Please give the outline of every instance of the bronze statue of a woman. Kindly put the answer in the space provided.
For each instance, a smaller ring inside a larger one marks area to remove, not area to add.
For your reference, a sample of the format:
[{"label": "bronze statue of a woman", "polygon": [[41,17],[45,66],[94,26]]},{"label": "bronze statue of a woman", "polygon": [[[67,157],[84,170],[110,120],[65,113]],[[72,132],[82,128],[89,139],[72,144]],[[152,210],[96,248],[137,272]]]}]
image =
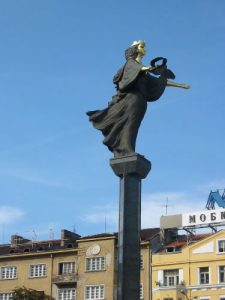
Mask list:
[{"label": "bronze statue of a woman", "polygon": [[103,143],[107,146],[109,150],[113,152],[115,158],[126,156],[129,156],[135,153],[135,147],[138,130],[147,108],[147,102],[152,102],[158,100],[165,90],[166,86],[177,87],[187,89],[190,87],[185,84],[179,84],[168,80],[168,78],[175,78],[174,74],[169,70],[167,68],[165,64],[160,66],[144,66],[142,63],[142,57],[146,54],[145,42],[140,40],[141,41],[136,41],[125,51],[126,61],[125,65],[118,70],[117,74],[113,77],[113,82],[116,86],[117,92],[112,98],[112,102],[109,102],[108,107],[102,110],[92,111],[87,112],[87,114],[94,127],[102,132],[104,136],[104,140]]}]

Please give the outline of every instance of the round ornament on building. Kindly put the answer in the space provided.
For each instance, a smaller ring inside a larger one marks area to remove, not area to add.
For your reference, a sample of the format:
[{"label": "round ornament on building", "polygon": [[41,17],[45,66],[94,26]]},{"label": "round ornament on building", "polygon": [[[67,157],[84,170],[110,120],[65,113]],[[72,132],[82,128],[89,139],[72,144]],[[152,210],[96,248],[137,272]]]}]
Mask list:
[{"label": "round ornament on building", "polygon": [[92,255],[96,255],[99,254],[101,249],[99,245],[97,244],[95,244],[91,246],[87,249],[86,255],[88,256]]},{"label": "round ornament on building", "polygon": [[99,245],[97,244],[96,244],[91,247],[91,253],[94,255],[100,254],[99,253],[101,249]]}]

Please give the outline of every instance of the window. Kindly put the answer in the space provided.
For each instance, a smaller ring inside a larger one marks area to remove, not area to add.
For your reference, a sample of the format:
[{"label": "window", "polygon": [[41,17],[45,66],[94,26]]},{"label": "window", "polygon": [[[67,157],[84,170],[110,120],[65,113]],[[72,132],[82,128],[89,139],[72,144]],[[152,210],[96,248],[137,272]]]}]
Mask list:
[{"label": "window", "polygon": [[11,300],[12,298],[12,293],[0,293],[0,300]]},{"label": "window", "polygon": [[75,273],[75,262],[63,262],[65,263],[60,263],[59,266],[59,274],[61,275],[66,274],[70,274]]},{"label": "window", "polygon": [[75,300],[76,296],[76,292],[75,288],[60,288],[62,289],[58,289],[58,300]]},{"label": "window", "polygon": [[86,286],[85,289],[85,298],[86,300],[93,299],[97,300],[100,299],[104,299],[104,285],[98,285],[94,286]]},{"label": "window", "polygon": [[164,286],[175,286],[179,284],[179,270],[177,269],[173,269],[175,270],[165,270],[164,273]]},{"label": "window", "polygon": [[221,240],[219,241],[218,242],[218,252],[220,253],[224,253],[225,251],[225,240]]},{"label": "window", "polygon": [[140,258],[140,268],[143,269],[144,269],[144,262],[143,255],[141,255]]},{"label": "window", "polygon": [[36,265],[30,265],[30,271],[29,276],[32,277],[42,277],[46,276],[46,264],[40,264]]},{"label": "window", "polygon": [[199,279],[200,284],[209,284],[209,267],[203,267],[199,268],[199,277],[200,281]]},{"label": "window", "polygon": [[225,283],[225,266],[219,266],[219,282],[221,283]]},{"label": "window", "polygon": [[167,249],[166,247],[166,252],[169,253],[173,253],[180,252],[181,251],[181,247],[168,247]]},{"label": "window", "polygon": [[17,278],[17,267],[13,266],[9,266],[5,267],[1,267],[0,270],[0,279],[5,280],[9,279],[13,279]]},{"label": "window", "polygon": [[143,284],[142,282],[140,285],[140,299],[143,299],[144,297]]},{"label": "window", "polygon": [[96,271],[105,270],[105,257],[96,257],[92,258],[86,258],[86,271]]}]

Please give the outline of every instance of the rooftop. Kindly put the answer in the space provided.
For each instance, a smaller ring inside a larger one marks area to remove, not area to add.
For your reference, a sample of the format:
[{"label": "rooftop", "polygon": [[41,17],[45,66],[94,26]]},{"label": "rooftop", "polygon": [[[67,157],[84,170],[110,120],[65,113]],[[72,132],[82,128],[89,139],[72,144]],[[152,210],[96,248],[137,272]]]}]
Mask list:
[{"label": "rooftop", "polygon": [[[114,238],[118,238],[118,232],[110,233],[103,233],[85,236],[81,237],[80,235],[70,231],[63,229],[61,231],[61,239],[55,239],[38,241],[34,241],[30,240],[18,235],[11,235],[11,243],[5,244],[0,245],[0,256],[13,255],[17,255],[37,253],[42,253],[57,251],[74,250],[78,248],[78,242],[87,240],[96,239]],[[147,228],[141,230],[141,240],[151,242],[152,247],[159,253],[179,252],[185,247],[210,236],[213,233],[209,233],[199,234],[173,235],[167,243],[163,245],[159,239],[160,233],[160,228]]]},{"label": "rooftop", "polygon": [[178,252],[182,250],[185,247],[191,244],[195,243],[212,235],[214,233],[205,233],[203,234],[182,235],[178,235],[174,238],[175,239],[162,247],[160,249],[158,252],[163,253],[167,253]]},{"label": "rooftop", "polygon": [[[27,254],[56,251],[73,249],[77,249],[78,244],[78,240],[83,241],[90,239],[100,239],[113,237],[111,238],[118,238],[118,232],[110,233],[102,233],[93,235],[89,235],[81,237],[80,235],[69,231],[62,228],[61,233],[61,239],[54,239],[38,241],[30,240],[18,235],[11,235],[11,243],[7,244],[0,245],[0,256],[11,255],[16,255]],[[159,228],[152,228],[146,229],[141,230],[141,240],[149,241],[157,235],[159,234],[160,230]]]}]

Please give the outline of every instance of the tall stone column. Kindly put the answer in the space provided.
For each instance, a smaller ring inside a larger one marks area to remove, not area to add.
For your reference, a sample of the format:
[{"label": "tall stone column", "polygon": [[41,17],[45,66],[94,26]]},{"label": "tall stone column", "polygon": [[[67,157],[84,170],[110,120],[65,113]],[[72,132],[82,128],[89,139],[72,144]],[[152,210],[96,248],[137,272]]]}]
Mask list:
[{"label": "tall stone column", "polygon": [[135,154],[130,156],[119,158],[111,159],[110,164],[114,172],[120,179],[120,189],[119,212],[118,250],[117,255],[117,300],[140,300],[140,241],[141,219],[141,180],[147,176],[151,168],[151,163],[142,156],[138,154]]}]

